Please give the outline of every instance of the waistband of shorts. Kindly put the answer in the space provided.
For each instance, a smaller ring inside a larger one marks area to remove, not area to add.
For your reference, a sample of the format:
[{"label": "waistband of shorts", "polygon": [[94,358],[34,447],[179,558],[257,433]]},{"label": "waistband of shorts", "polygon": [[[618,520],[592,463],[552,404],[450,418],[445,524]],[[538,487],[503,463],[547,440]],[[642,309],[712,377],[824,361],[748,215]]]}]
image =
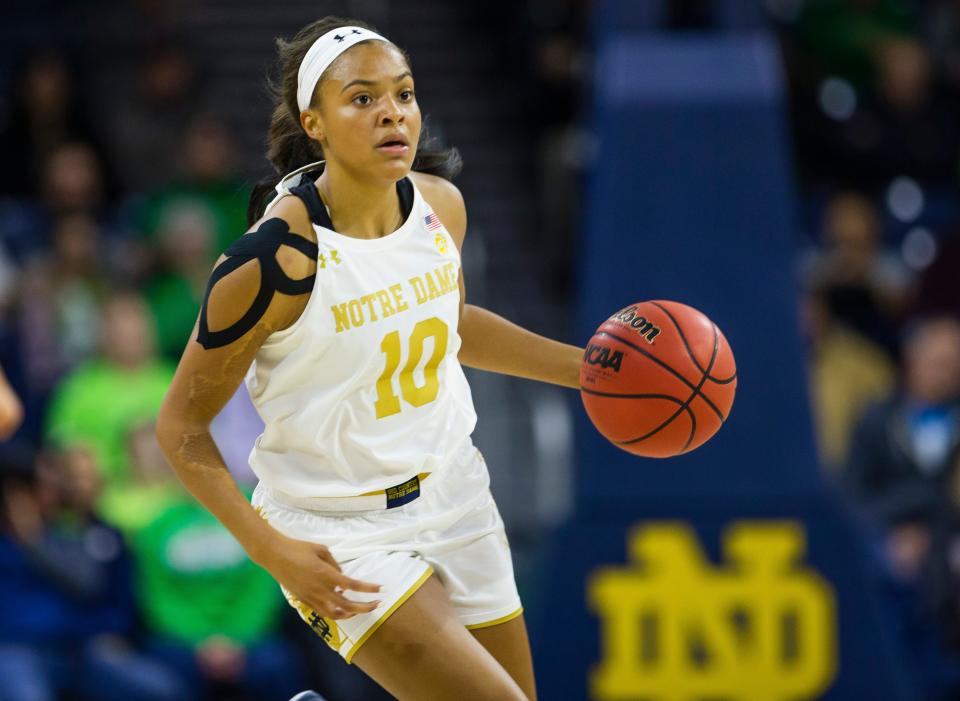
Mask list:
[{"label": "waistband of shorts", "polygon": [[419,498],[423,492],[423,484],[432,473],[428,472],[421,472],[407,480],[391,487],[354,496],[336,497],[299,497],[270,488],[266,488],[271,499],[279,504],[312,511],[334,511],[338,512],[386,510],[402,506]]},{"label": "waistband of shorts", "polygon": [[323,511],[340,512],[385,510],[402,506],[415,500],[424,494],[424,487],[428,491],[436,487],[437,483],[443,481],[445,473],[456,463],[470,460],[472,455],[480,455],[470,436],[466,436],[449,454],[449,458],[434,471],[421,472],[394,486],[358,495],[329,497],[319,496],[306,497],[290,494],[274,487],[268,487],[261,478],[255,492],[260,492],[279,505],[311,511]]}]

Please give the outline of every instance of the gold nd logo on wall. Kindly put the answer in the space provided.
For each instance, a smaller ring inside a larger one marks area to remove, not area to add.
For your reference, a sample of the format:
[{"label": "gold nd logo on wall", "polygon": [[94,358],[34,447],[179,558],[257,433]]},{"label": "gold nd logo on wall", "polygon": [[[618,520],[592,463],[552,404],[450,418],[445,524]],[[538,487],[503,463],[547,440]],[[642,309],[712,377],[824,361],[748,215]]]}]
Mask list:
[{"label": "gold nd logo on wall", "polygon": [[658,523],[641,526],[629,536],[628,547],[633,566],[595,570],[586,591],[590,607],[599,615],[601,628],[601,659],[589,676],[591,696],[599,701],[698,701],[703,698],[730,701],[797,701],[816,698],[830,686],[836,674],[836,616],[833,590],[825,580],[802,563],[806,548],[805,532],[798,522],[739,522],[727,529],[722,543],[726,563],[716,567],[706,560],[694,532],[682,523]]}]

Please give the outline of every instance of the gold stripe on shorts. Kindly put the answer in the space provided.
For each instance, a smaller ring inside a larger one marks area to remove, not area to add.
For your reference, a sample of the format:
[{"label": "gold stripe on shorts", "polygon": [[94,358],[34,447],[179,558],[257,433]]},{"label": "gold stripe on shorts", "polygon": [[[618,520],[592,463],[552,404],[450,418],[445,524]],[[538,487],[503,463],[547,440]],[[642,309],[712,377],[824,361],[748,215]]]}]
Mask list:
[{"label": "gold stripe on shorts", "polygon": [[432,566],[428,566],[428,568],[423,574],[381,617],[361,636],[350,650],[344,657],[345,661],[349,664],[358,650],[389,617],[419,589],[434,572]]},{"label": "gold stripe on shorts", "polygon": [[512,620],[520,616],[523,612],[523,608],[521,607],[513,612],[502,617],[490,621],[464,626],[469,630],[475,630],[495,626]]}]

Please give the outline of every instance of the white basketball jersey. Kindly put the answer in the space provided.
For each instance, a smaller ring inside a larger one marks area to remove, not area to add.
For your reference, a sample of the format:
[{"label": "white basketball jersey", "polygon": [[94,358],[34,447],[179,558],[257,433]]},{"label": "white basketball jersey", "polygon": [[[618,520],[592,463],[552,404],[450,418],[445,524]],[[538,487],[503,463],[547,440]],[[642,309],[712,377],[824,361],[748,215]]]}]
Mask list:
[{"label": "white basketball jersey", "polygon": [[249,393],[266,426],[250,455],[250,466],[267,488],[298,497],[354,496],[391,487],[420,473],[440,470],[472,434],[476,419],[470,390],[457,356],[461,343],[458,333],[460,256],[452,238],[414,184],[413,208],[401,228],[379,239],[356,239],[314,224],[319,250],[315,285],[302,315],[292,326],[270,336],[259,351],[246,377]]}]

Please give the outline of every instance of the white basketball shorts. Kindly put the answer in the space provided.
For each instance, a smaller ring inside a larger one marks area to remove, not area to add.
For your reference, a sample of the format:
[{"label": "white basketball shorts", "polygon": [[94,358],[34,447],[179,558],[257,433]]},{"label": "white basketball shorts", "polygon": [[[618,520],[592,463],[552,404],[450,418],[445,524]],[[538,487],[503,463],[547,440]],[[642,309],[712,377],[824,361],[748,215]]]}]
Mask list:
[{"label": "white basketball shorts", "polygon": [[251,503],[272,526],[288,537],[327,545],[347,577],[382,585],[380,593],[347,592],[346,597],[358,601],[381,600],[380,606],[374,611],[343,620],[324,619],[284,589],[287,600],[319,635],[349,663],[362,644],[434,573],[445,588],[462,624],[469,629],[488,627],[519,617],[522,611],[503,523],[489,489],[489,473],[479,451],[468,441],[448,465],[420,482],[421,496],[396,508],[346,512],[320,511],[294,507],[262,484],[255,489]]}]

